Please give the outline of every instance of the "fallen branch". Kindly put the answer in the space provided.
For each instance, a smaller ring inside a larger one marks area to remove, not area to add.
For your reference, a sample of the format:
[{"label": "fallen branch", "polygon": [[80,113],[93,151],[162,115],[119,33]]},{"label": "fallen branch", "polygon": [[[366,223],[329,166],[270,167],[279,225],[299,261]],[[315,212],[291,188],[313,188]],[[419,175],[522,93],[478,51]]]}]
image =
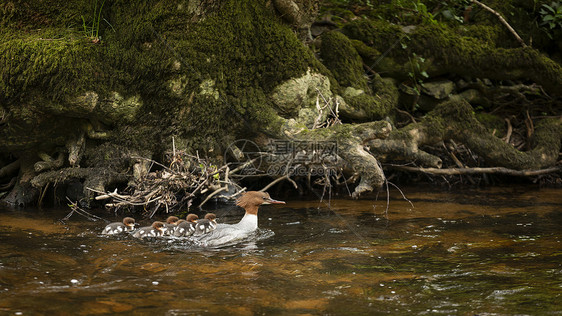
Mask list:
[{"label": "fallen branch", "polygon": [[517,170],[501,167],[479,168],[481,167],[469,168],[446,168],[448,169],[430,168],[414,167],[395,165],[388,165],[393,168],[405,171],[420,172],[436,175],[455,175],[478,174],[503,174],[507,175],[525,177],[543,175],[562,171],[562,167],[553,167],[545,169],[535,170]]},{"label": "fallen branch", "polygon": [[108,193],[90,188],[88,187],[85,188],[96,193],[101,194],[101,195],[95,197],[95,200],[100,200],[107,199],[115,197],[123,199],[126,199],[130,196],[127,196],[121,195],[117,193],[117,189],[113,192]]},{"label": "fallen branch", "polygon": [[78,206],[77,202],[73,202],[70,198],[66,197],[69,202],[69,207],[71,208],[71,212],[65,216],[62,220],[63,221],[67,220],[75,213],[76,213],[90,220],[94,221],[101,220],[107,223],[109,221],[105,219],[98,216],[92,214],[86,211]]},{"label": "fallen branch", "polygon": [[226,185],[225,187],[222,187],[216,190],[210,194],[200,203],[198,207],[200,208],[214,196],[219,193],[227,190],[227,189]]},{"label": "fallen branch", "polygon": [[241,170],[245,169],[247,167],[255,162],[259,159],[261,159],[261,156],[248,161],[232,170],[231,172],[230,170],[230,174],[234,174]]},{"label": "fallen branch", "polygon": [[295,188],[296,189],[298,189],[298,185],[291,179],[290,178],[288,174],[285,175],[274,180],[270,183],[260,190],[260,192],[264,192],[277,183],[284,180],[287,180],[291,182]]}]

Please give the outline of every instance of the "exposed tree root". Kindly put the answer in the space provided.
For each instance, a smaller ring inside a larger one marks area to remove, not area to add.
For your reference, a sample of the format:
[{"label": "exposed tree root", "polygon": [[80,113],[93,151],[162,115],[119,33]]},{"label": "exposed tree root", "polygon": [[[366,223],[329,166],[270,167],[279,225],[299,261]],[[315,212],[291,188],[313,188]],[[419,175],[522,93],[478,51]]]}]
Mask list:
[{"label": "exposed tree root", "polygon": [[[357,198],[360,194],[380,189],[385,181],[385,176],[376,158],[364,149],[365,143],[375,139],[384,138],[388,136],[392,130],[390,123],[383,121],[377,121],[368,123],[356,124],[349,124],[337,125],[327,128],[308,130],[295,134],[291,140],[302,141],[337,141],[337,155],[343,160],[338,163],[344,163],[347,169],[353,174],[353,178],[360,179],[359,183],[355,188],[352,197]],[[342,167],[335,164],[328,167],[338,167]]]},{"label": "exposed tree root", "polygon": [[21,160],[19,159],[7,165],[0,168],[0,178],[3,178],[8,176],[13,175],[17,173],[20,167],[20,164]]},{"label": "exposed tree root", "polygon": [[561,119],[545,119],[537,124],[533,137],[534,148],[527,152],[521,152],[492,134],[476,120],[469,104],[461,100],[455,99],[440,104],[421,121],[392,132],[388,138],[383,140],[374,140],[369,143],[369,148],[374,155],[386,161],[398,160],[403,161],[411,161],[424,167],[441,168],[441,159],[422,151],[418,148],[423,145],[432,145],[445,140],[452,140],[462,143],[485,160],[490,166],[501,166],[509,169],[522,170],[528,170],[548,168],[556,163],[561,146]]},{"label": "exposed tree root", "polygon": [[58,158],[54,159],[50,156],[44,153],[40,153],[39,156],[42,160],[42,161],[37,162],[34,164],[34,168],[37,173],[53,169],[58,169],[62,167],[64,163],[65,154],[63,152],[59,152],[57,157]]},{"label": "exposed tree root", "polygon": [[88,205],[94,197],[93,192],[86,188],[93,188],[97,190],[104,190],[108,186],[115,183],[124,183],[130,179],[130,175],[119,173],[103,168],[63,168],[63,169],[41,173],[32,179],[30,183],[33,187],[39,189],[44,187],[50,183],[57,184],[63,183],[71,179],[79,179],[83,180],[83,197],[82,203]]},{"label": "exposed tree root", "polygon": [[[31,204],[36,201],[39,195],[39,190],[31,186],[30,181],[36,175],[33,167],[34,157],[27,155],[19,159],[18,158],[19,169],[19,173],[12,189],[8,195],[2,200],[7,204],[15,206],[23,206]],[[11,168],[15,168],[15,164],[10,164]],[[9,171],[13,173],[13,170]]]}]

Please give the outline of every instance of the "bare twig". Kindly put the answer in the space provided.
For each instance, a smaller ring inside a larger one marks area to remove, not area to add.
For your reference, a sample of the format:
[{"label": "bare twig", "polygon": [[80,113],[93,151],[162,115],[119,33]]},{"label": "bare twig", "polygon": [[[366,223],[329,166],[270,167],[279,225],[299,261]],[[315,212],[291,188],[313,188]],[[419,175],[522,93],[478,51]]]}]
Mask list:
[{"label": "bare twig", "polygon": [[562,167],[553,167],[545,169],[535,170],[517,170],[500,167],[480,168],[482,167],[466,168],[448,168],[446,169],[430,168],[413,167],[396,165],[389,165],[394,168],[406,171],[421,172],[436,175],[451,175],[474,174],[503,174],[508,175],[525,177],[541,175],[553,173],[557,172],[562,171]]},{"label": "bare twig", "polygon": [[488,11],[497,16],[500,21],[513,35],[516,39],[522,46],[523,47],[528,47],[518,34],[501,15],[501,14],[484,4],[476,0],[471,0],[471,2],[476,4],[480,6],[484,9]]},{"label": "bare twig", "polygon": [[93,221],[100,220],[107,222],[109,222],[108,220],[92,214],[84,210],[78,206],[77,202],[73,202],[70,198],[66,197],[70,204],[68,205],[70,206],[72,211],[66,216],[62,219],[63,221],[67,220],[75,213],[77,213],[88,219]]},{"label": "bare twig", "polygon": [[239,166],[231,171],[229,172],[232,174],[234,174],[241,170],[242,170],[255,162],[259,159],[261,159],[261,157],[257,157]]},{"label": "bare twig", "polygon": [[403,192],[398,186],[393,183],[389,181],[387,181],[388,183],[389,184],[395,187],[401,194],[404,200],[405,200],[413,207],[411,208],[415,208],[414,204],[407,198]]},{"label": "bare twig", "polygon": [[229,188],[226,186],[224,187],[222,187],[216,190],[210,194],[200,203],[198,207],[200,208],[214,196],[221,192],[225,191]]},{"label": "bare twig", "polygon": [[292,180],[290,178],[288,174],[285,175],[274,180],[259,191],[263,192],[266,191],[271,187],[277,183],[284,180],[289,180],[295,187],[296,190],[298,187],[296,183]]},{"label": "bare twig", "polygon": [[396,111],[409,117],[412,122],[413,123],[417,123],[415,119],[409,112],[401,110],[397,108],[395,108]]},{"label": "bare twig", "polygon": [[513,130],[512,126],[511,121],[509,118],[505,118],[505,120],[507,124],[507,132],[505,138],[505,142],[509,144],[510,142],[511,137]]}]

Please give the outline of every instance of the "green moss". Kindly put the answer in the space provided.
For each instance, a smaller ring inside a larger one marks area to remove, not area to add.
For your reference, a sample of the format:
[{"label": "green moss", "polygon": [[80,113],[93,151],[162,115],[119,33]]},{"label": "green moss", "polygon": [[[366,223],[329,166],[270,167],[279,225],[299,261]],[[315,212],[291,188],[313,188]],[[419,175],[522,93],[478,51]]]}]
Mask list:
[{"label": "green moss", "polygon": [[400,51],[400,45],[395,49],[397,40],[400,40],[403,34],[400,26],[389,23],[385,21],[375,21],[363,19],[359,19],[346,24],[341,31],[350,38],[353,39],[359,40],[372,47],[373,47],[382,52],[389,50],[390,56],[394,56],[395,53]]},{"label": "green moss", "polygon": [[46,1],[34,1],[12,0],[10,1],[2,1],[0,4],[0,25],[2,29],[7,27],[14,28],[20,31],[27,31],[48,28],[59,28],[62,30],[66,28],[81,27],[82,25],[81,17],[83,14],[86,19],[89,19],[94,9],[95,1],[70,0],[58,2],[55,6],[52,2]]},{"label": "green moss", "polygon": [[367,45],[361,41],[357,40],[351,40],[352,45],[364,61],[368,64],[370,64],[376,60],[381,54],[378,50],[372,47]]},{"label": "green moss", "polygon": [[377,74],[373,79],[373,95],[366,94],[362,90],[358,90],[351,87],[346,88],[342,95],[347,103],[346,105],[342,104],[340,108],[342,116],[348,119],[359,121],[376,120],[385,118],[397,104],[399,94],[394,82],[392,79],[383,79]]},{"label": "green moss", "polygon": [[560,136],[562,133],[562,123],[559,119],[553,118],[541,120],[537,125],[535,132],[532,138],[533,146],[539,147],[543,150],[549,152],[551,156],[556,157],[556,153],[560,151],[562,140]]},{"label": "green moss", "polygon": [[[411,34],[406,34],[397,26],[382,22],[375,22],[364,20],[358,20],[346,25],[343,30],[348,37],[359,40],[380,51],[384,52],[398,64],[405,64],[413,54],[431,59],[432,65],[428,71],[430,75],[437,74],[450,73],[480,78],[486,78],[502,80],[509,79],[529,79],[546,87],[552,93],[557,94],[561,92],[557,87],[562,86],[562,67],[535,49],[529,47],[523,48],[516,46],[512,48],[497,47],[496,43],[499,36],[496,25],[487,30],[483,27],[475,27],[476,32],[473,34],[466,30],[462,32],[465,36],[457,34],[459,29],[448,27],[444,25],[429,25],[417,26]],[[380,70],[377,65],[374,70]],[[408,71],[407,67],[402,70]]]},{"label": "green moss", "polygon": [[[95,58],[95,47],[82,39],[50,39],[51,30],[46,30],[26,37],[3,33],[0,49],[1,58],[0,63],[1,74],[0,93],[6,99],[15,97],[28,89],[39,87],[44,87],[51,96],[58,96],[73,92],[72,89],[82,89],[94,80],[94,76],[88,76],[84,73],[93,73],[96,65],[88,62]],[[75,85],[69,83],[74,81]],[[79,82],[84,84],[75,84]]]},{"label": "green moss", "polygon": [[332,73],[341,86],[348,87],[352,87],[366,91],[369,91],[363,69],[363,63],[361,58],[355,49],[351,41],[343,34],[337,31],[332,31],[322,35],[322,43],[320,53],[323,63]]},{"label": "green moss", "polygon": [[[216,2],[194,7],[192,3],[183,0],[134,2],[126,1],[105,2],[102,18],[108,21],[100,26],[102,42],[95,45],[81,33],[83,15],[88,22],[93,10],[93,3],[76,2],[71,0],[60,5],[38,1],[29,1],[28,5],[16,1],[0,5],[0,11],[7,13],[1,17],[0,44],[0,99],[11,116],[10,124],[17,126],[19,121],[34,121],[39,113],[70,113],[74,116],[105,117],[104,122],[110,125],[123,122],[106,114],[101,107],[88,114],[69,101],[89,91],[97,92],[100,100],[106,100],[116,93],[122,96],[122,101],[133,100],[141,106],[128,113],[127,126],[120,125],[114,141],[139,148],[150,148],[157,151],[165,147],[172,135],[179,135],[192,140],[192,148],[222,139],[223,135],[240,133],[246,130],[276,130],[280,124],[267,95],[281,82],[304,74],[308,68],[317,69],[324,73],[328,72],[296,37],[292,30],[281,21],[270,4],[257,0]],[[15,111],[21,104],[30,104],[26,111]],[[41,108],[42,99],[51,100],[48,106]],[[205,82],[213,82],[212,89],[205,89]],[[212,90],[212,97],[200,94]],[[181,77],[181,86],[173,85]],[[37,100],[29,102],[32,95]],[[56,132],[64,135],[64,129]]]},{"label": "green moss", "polygon": [[425,56],[433,56],[435,64],[441,69],[449,72],[493,79],[529,79],[541,84],[552,92],[557,94],[558,88],[562,83],[562,67],[532,48],[515,48],[511,49],[497,48],[472,37],[460,37],[451,30],[446,28],[426,27],[416,30],[414,36],[413,49],[421,52]]},{"label": "green moss", "polygon": [[495,131],[495,136],[501,137],[506,134],[506,130],[505,121],[501,118],[495,115],[483,112],[479,112],[475,116],[478,121],[487,128],[490,132]]}]

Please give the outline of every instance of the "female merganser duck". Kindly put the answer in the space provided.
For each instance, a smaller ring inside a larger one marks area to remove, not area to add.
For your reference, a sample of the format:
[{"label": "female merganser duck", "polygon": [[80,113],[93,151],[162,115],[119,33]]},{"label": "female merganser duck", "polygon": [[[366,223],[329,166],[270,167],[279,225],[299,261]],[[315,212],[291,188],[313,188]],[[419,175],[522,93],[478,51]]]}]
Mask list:
[{"label": "female merganser duck", "polygon": [[133,237],[139,238],[154,237],[158,237],[163,235],[165,229],[164,227],[164,223],[157,221],[156,221],[150,226],[142,227],[133,234]]},{"label": "female merganser duck", "polygon": [[164,224],[165,229],[164,231],[164,235],[168,235],[169,236],[173,235],[173,233],[177,226],[177,222],[179,221],[179,218],[175,216],[169,216]]},{"label": "female merganser duck", "polygon": [[199,235],[206,234],[216,229],[217,225],[216,220],[216,215],[213,213],[209,213],[205,215],[204,219],[197,221],[196,225],[195,226],[195,230],[194,235]]},{"label": "female merganser duck", "polygon": [[191,236],[195,231],[195,224],[197,223],[198,217],[196,214],[188,214],[185,221],[182,222],[178,224],[174,233],[174,236],[177,237]]},{"label": "female merganser duck", "polygon": [[236,224],[231,225],[225,224],[218,224],[216,229],[208,234],[202,235],[198,240],[201,246],[216,246],[231,243],[237,240],[243,239],[247,237],[258,228],[258,208],[260,205],[271,204],[285,204],[285,202],[272,199],[268,193],[256,191],[250,191],[245,193],[236,201],[236,205],[245,209],[245,216]]},{"label": "female merganser duck", "polygon": [[107,235],[119,234],[123,232],[129,232],[133,230],[134,230],[135,225],[135,221],[133,218],[129,217],[125,217],[122,222],[116,222],[108,224],[104,229],[103,228],[102,234]]}]

